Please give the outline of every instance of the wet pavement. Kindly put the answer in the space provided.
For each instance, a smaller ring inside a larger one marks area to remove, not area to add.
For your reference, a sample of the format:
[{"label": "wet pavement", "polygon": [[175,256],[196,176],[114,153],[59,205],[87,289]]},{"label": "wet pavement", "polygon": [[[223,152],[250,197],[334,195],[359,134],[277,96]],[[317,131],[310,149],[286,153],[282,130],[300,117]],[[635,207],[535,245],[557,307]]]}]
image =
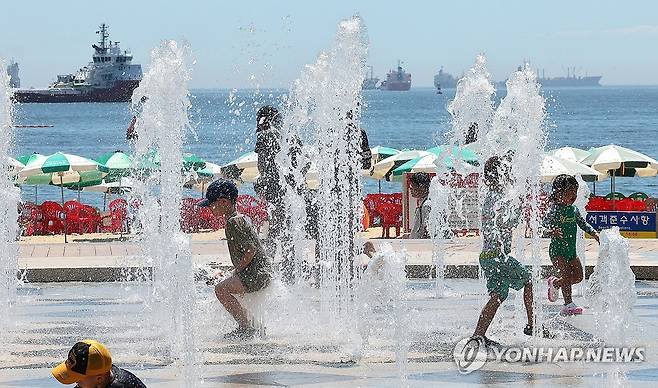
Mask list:
[{"label": "wet pavement", "polygon": [[[124,279],[127,275],[139,277],[151,273],[136,242],[94,242],[59,244],[20,244],[19,267],[25,271],[24,276],[31,282],[89,281],[94,282],[114,281]],[[477,277],[480,238],[455,238],[446,242],[445,263],[447,277]],[[432,246],[430,240],[389,240],[373,239],[375,246],[385,243],[390,243],[397,249],[404,249],[407,255],[407,270],[411,277],[427,277],[432,270]],[[638,279],[658,280],[658,239],[627,239],[630,245],[629,256],[632,269]],[[192,261],[198,266],[212,266],[226,269],[231,267],[226,241],[191,241]],[[585,240],[586,252],[583,261],[590,272],[598,256],[598,244],[592,240]],[[548,268],[551,264],[548,257],[548,239],[542,239],[540,243],[544,266]],[[307,241],[307,247],[311,250],[314,246],[311,241]],[[309,260],[314,260],[314,255],[309,252]],[[531,244],[531,240],[526,240],[525,245]]]},{"label": "wet pavement", "polygon": [[[658,379],[658,282],[636,282],[638,296],[627,340],[628,345],[646,346],[647,361],[620,365],[625,372],[625,381],[610,380],[611,364],[553,363],[502,363],[490,361],[481,369],[465,375],[459,373],[452,355],[455,343],[471,334],[484,299],[483,286],[478,280],[448,280],[446,297],[434,298],[434,283],[429,281],[410,281],[406,295],[405,327],[395,327],[399,318],[385,303],[350,317],[344,322],[328,322],[323,315],[318,291],[308,286],[291,290],[275,286],[270,294],[249,301],[261,305],[261,320],[266,328],[266,336],[245,342],[225,341],[221,336],[234,328],[233,323],[214,300],[211,288],[198,283],[194,316],[197,345],[201,350],[203,386],[214,387],[302,386],[325,387],[396,387],[404,385],[401,376],[407,376],[406,385],[413,387],[444,386],[605,386],[619,381],[634,386],[656,387]],[[21,288],[17,305],[10,311],[15,325],[4,332],[0,347],[0,387],[44,387],[59,386],[50,376],[49,368],[64,360],[71,345],[81,338],[94,338],[106,343],[114,355],[115,363],[141,376],[149,387],[180,387],[182,371],[173,364],[168,352],[167,327],[161,323],[162,311],[157,308],[146,285],[133,283],[65,283],[32,285]],[[543,305],[546,322],[557,338],[552,340],[523,337],[524,314],[520,294],[512,292],[500,311],[489,332],[489,336],[504,344],[595,346],[601,341],[592,330],[594,318],[587,308],[581,317],[564,318],[557,315],[559,304]],[[400,332],[408,339],[403,344],[408,351],[408,364],[396,363]],[[586,299],[576,296],[576,300],[587,307]],[[364,334],[368,341],[363,343],[356,331]],[[357,329],[345,329],[346,322]]]}]

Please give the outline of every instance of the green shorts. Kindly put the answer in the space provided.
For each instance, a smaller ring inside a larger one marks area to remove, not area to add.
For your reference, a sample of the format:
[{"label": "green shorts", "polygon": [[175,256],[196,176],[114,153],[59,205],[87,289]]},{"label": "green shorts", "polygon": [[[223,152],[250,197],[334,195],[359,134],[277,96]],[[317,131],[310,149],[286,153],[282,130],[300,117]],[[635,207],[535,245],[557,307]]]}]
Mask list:
[{"label": "green shorts", "polygon": [[259,291],[269,285],[271,278],[271,271],[269,265],[264,265],[253,263],[237,274],[237,276],[240,280],[248,293]]},{"label": "green shorts", "polygon": [[549,248],[549,256],[552,262],[554,262],[556,258],[560,257],[565,258],[566,262],[570,262],[577,258],[576,245],[563,240],[557,240],[553,239],[550,243]]},{"label": "green shorts", "polygon": [[509,292],[509,288],[516,290],[522,289],[531,279],[531,273],[517,260],[511,256],[504,256],[498,251],[493,250],[491,251],[485,251],[481,252],[479,261],[487,280],[487,289],[489,294],[495,293],[504,301],[507,297]]}]

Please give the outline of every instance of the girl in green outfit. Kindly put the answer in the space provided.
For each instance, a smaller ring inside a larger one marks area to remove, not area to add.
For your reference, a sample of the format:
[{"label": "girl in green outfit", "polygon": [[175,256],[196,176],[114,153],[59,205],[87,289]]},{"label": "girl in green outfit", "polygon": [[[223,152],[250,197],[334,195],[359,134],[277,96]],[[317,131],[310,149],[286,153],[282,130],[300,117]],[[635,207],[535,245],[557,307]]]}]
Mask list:
[{"label": "girl in green outfit", "polygon": [[573,315],[582,314],[583,309],[572,301],[572,285],[580,283],[583,279],[583,272],[582,265],[576,253],[576,236],[578,227],[590,235],[598,242],[599,238],[598,233],[587,223],[578,210],[573,204],[576,200],[579,184],[573,176],[564,174],[556,177],[553,182],[553,191],[551,197],[552,205],[544,221],[544,227],[551,240],[549,248],[549,254],[551,261],[558,269],[560,277],[552,276],[548,278],[548,300],[554,303],[557,299],[557,288],[561,289],[564,300],[564,306],[560,312],[564,315]]}]

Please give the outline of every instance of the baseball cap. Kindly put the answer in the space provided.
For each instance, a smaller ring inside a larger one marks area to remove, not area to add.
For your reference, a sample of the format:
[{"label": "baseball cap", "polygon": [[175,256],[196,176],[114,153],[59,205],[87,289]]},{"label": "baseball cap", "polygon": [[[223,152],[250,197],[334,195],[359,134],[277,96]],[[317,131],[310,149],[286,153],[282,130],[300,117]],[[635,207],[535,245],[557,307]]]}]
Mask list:
[{"label": "baseball cap", "polygon": [[199,202],[198,206],[205,207],[210,205],[216,201],[222,198],[228,199],[234,202],[237,198],[238,194],[238,190],[236,186],[232,181],[224,179],[218,179],[210,184],[207,189],[205,197],[207,197],[203,201]]},{"label": "baseball cap", "polygon": [[95,376],[104,374],[110,371],[112,367],[112,357],[108,349],[102,344],[94,340],[85,339],[75,344],[69,352],[67,360],[52,369],[52,374],[61,384],[73,384],[91,376]]}]

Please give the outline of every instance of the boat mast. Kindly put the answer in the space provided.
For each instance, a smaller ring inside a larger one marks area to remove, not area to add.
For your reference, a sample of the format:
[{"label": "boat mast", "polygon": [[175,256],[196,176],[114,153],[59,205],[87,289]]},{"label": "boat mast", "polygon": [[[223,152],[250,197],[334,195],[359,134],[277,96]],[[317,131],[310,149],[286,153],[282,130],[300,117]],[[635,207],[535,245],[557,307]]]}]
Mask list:
[{"label": "boat mast", "polygon": [[104,50],[107,48],[106,45],[106,40],[109,36],[108,32],[107,34],[107,30],[108,26],[104,23],[102,23],[100,27],[99,25],[100,30],[95,32],[100,35],[99,47]]}]

